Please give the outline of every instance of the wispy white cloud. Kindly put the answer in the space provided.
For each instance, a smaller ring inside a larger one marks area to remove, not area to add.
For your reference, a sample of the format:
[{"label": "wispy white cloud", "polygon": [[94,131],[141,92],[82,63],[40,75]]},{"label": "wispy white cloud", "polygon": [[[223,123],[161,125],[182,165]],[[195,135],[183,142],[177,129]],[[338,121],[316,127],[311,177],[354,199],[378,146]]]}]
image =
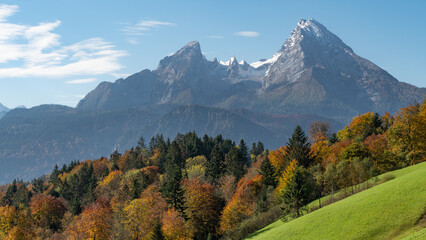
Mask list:
[{"label": "wispy white cloud", "polygon": [[257,37],[259,36],[259,32],[251,31],[240,31],[242,32],[238,32],[234,33],[235,35],[245,37]]},{"label": "wispy white cloud", "polygon": [[212,36],[208,36],[208,38],[219,39],[223,39],[224,37],[223,36],[215,35],[210,35]]},{"label": "wispy white cloud", "polygon": [[140,44],[139,40],[135,38],[129,38],[128,37],[127,42],[134,45]]},{"label": "wispy white cloud", "polygon": [[143,35],[144,35],[148,32],[156,28],[163,26],[176,26],[176,24],[170,22],[160,21],[150,21],[142,20],[144,21],[139,21],[138,23],[131,25],[129,24],[121,30],[125,33],[125,34],[134,36]]},{"label": "wispy white cloud", "polygon": [[111,74],[118,70],[122,69],[119,59],[127,54],[126,51],[116,50],[114,45],[105,41],[101,38],[93,38],[84,40],[68,46],[63,46],[60,41],[61,36],[53,31],[62,23],[58,20],[53,22],[46,22],[33,26],[11,23],[7,21],[7,17],[11,16],[19,10],[19,7],[15,5],[0,5],[0,53],[0,78],[13,77],[60,77],[86,75]]},{"label": "wispy white cloud", "polygon": [[130,74],[124,73],[114,73],[110,75],[114,76],[112,77],[119,78],[125,78],[129,76],[130,76]]},{"label": "wispy white cloud", "polygon": [[18,11],[19,9],[20,8],[16,5],[9,5],[1,4],[0,7],[0,22],[2,22],[8,17],[12,15]]},{"label": "wispy white cloud", "polygon": [[96,78],[85,78],[81,79],[76,79],[67,81],[64,83],[71,84],[80,84],[89,83],[93,82],[97,80]]}]

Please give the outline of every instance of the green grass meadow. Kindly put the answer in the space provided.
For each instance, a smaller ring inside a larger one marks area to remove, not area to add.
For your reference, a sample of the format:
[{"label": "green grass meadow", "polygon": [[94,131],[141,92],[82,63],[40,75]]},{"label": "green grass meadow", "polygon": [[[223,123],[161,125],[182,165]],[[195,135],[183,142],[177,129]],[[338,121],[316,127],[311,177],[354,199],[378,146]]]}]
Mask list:
[{"label": "green grass meadow", "polygon": [[329,205],[289,222],[285,223],[279,220],[269,225],[246,238],[251,240],[266,239],[367,239],[426,239],[425,221],[424,216],[426,209],[426,162],[388,173],[382,176],[392,174],[395,178],[376,186]]}]

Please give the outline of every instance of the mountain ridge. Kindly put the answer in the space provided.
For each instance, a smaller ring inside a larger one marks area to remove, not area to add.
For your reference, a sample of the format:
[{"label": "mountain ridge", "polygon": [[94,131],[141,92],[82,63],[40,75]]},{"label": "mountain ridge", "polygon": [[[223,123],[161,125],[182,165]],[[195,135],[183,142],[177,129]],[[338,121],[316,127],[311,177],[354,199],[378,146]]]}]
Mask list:
[{"label": "mountain ridge", "polygon": [[143,135],[146,139],[161,133],[173,138],[179,131],[195,131],[199,134],[217,135],[222,133],[236,142],[243,138],[254,142],[263,141],[268,149],[282,145],[289,136],[295,125],[301,125],[306,130],[312,121],[329,121],[336,131],[356,115],[372,111],[382,114],[386,111],[393,113],[400,108],[420,101],[426,93],[426,89],[400,82],[375,64],[357,55],[339,38],[313,19],[299,21],[295,29],[277,52],[271,58],[250,64],[233,56],[229,61],[207,60],[202,53],[200,43],[193,40],[173,54],[162,59],[155,70],[146,69],[114,82],[102,82],[79,102],[76,108],[53,105],[44,105],[28,109],[15,109],[8,112],[0,121],[0,160],[4,166],[17,171],[0,171],[0,182],[9,181],[16,177],[27,179],[47,172],[56,164],[61,165],[77,159],[81,160],[108,155],[115,149],[129,149]]},{"label": "mountain ridge", "polygon": [[79,102],[77,109],[106,110],[115,104],[90,105],[90,102],[102,102],[108,94],[122,88],[124,82],[132,83],[132,87],[125,93],[120,93],[113,99],[121,99],[123,106],[130,106],[134,103],[149,105],[158,105],[167,104],[184,105],[197,104],[228,109],[245,108],[254,111],[280,114],[301,113],[306,114],[313,113],[347,123],[354,115],[369,111],[383,113],[387,111],[393,113],[402,107],[420,101],[426,93],[426,89],[400,82],[387,72],[368,60],[359,56],[337,36],[332,33],[323,25],[312,18],[308,20],[300,20],[288,38],[272,58],[250,64],[244,61],[238,62],[235,55],[228,61],[207,60],[202,53],[199,42],[192,41],[173,54],[162,59],[155,70],[144,70],[142,74],[135,74],[125,79],[120,79],[108,85],[108,89],[102,89],[100,85]]}]

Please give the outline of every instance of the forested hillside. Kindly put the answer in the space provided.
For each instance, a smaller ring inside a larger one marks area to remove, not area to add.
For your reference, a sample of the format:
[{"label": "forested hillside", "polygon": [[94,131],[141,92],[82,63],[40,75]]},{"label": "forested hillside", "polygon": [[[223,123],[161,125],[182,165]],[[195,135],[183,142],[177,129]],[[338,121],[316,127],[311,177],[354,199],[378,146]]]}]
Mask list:
[{"label": "forested hillside", "polygon": [[240,239],[280,218],[289,221],[306,213],[305,205],[326,195],[331,195],[331,202],[339,200],[335,194],[338,190],[346,196],[369,187],[358,184],[380,174],[424,162],[426,157],[426,102],[403,108],[394,115],[387,114],[381,115],[370,112],[357,116],[343,129],[335,134],[328,132],[329,124],[325,122],[314,122],[306,134],[300,126],[295,126],[293,134],[280,148],[268,151],[260,141],[248,147],[244,140],[235,142],[220,135],[199,137],[193,132],[178,135],[172,140],[159,135],[146,142],[142,137],[134,148],[122,153],[115,151],[108,157],[80,162],[75,161],[60,167],[55,167],[50,175],[40,177],[30,182],[16,181],[0,188],[0,239],[228,239]]}]

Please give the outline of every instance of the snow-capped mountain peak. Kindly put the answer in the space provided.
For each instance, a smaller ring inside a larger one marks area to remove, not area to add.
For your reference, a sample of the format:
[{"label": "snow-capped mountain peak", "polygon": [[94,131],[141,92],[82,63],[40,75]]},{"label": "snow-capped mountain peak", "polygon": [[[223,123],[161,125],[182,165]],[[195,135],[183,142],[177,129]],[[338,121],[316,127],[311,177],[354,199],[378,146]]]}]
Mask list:
[{"label": "snow-capped mountain peak", "polygon": [[313,42],[317,44],[330,46],[335,48],[346,49],[346,51],[353,52],[351,48],[345,44],[344,44],[342,40],[334,34],[329,31],[326,27],[312,18],[308,19],[309,20],[302,19],[298,22],[294,30],[292,31],[290,36],[285,42],[279,52],[287,51],[285,50],[291,48],[296,45],[300,45],[302,41],[306,41]]}]

